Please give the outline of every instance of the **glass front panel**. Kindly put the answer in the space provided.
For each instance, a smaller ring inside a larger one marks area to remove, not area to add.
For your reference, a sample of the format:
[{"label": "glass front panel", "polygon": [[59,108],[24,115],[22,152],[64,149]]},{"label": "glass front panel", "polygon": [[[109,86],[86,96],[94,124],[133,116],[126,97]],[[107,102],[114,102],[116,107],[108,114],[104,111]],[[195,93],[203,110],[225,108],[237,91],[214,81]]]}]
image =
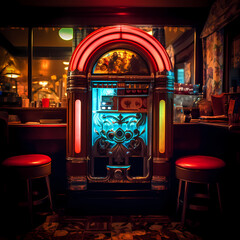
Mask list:
[{"label": "glass front panel", "polygon": [[148,92],[149,84],[136,84],[114,83],[103,84],[93,83],[92,94],[92,167],[93,165],[92,174],[94,176],[98,176],[105,177],[107,173],[107,167],[130,167],[129,174],[133,176],[143,176],[146,172],[145,165],[145,161],[147,157],[148,149],[148,103],[149,105]]},{"label": "glass front panel", "polygon": [[93,69],[93,74],[143,74],[141,75],[149,74],[149,70],[147,65],[145,61],[136,53],[132,51],[124,49],[115,49],[106,53],[102,56],[99,59],[95,65]]}]

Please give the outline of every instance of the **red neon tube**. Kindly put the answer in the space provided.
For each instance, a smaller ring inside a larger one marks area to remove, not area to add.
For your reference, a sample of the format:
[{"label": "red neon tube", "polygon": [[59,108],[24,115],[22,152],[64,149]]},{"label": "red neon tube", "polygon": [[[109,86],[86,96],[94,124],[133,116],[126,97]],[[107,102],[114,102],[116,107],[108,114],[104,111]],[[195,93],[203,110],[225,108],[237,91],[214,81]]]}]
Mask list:
[{"label": "red neon tube", "polygon": [[78,98],[76,101],[75,99],[75,153],[80,153],[81,151],[81,102]]},{"label": "red neon tube", "polygon": [[[119,26],[116,30],[116,26],[115,28],[108,28],[100,29],[86,37],[77,47],[74,52],[71,59],[73,60],[71,61],[70,62],[70,70],[72,71],[76,69],[78,63],[82,57],[82,56],[88,48],[91,48],[91,44],[95,44],[95,40],[96,41],[100,38],[105,37],[103,36],[109,35],[109,36],[114,32],[119,32]],[[120,38],[120,33],[118,34],[119,38]]]},{"label": "red neon tube", "polygon": [[109,41],[118,40],[129,40],[139,44],[146,49],[155,60],[158,66],[159,71],[167,70],[171,70],[171,63],[165,50],[161,44],[153,37],[148,34],[142,30],[129,26],[121,26],[117,26],[109,27],[102,28],[92,33],[88,36],[78,45],[73,54],[70,63],[69,70],[74,71],[77,67],[79,71],[83,71],[86,63],[88,62],[88,59],[93,51],[100,46],[105,43]]},{"label": "red neon tube", "polygon": [[114,33],[116,34],[107,35],[100,38],[93,42],[85,51],[82,55],[80,59],[79,58],[78,70],[83,72],[84,66],[88,58],[95,49],[102,44],[109,41],[119,39],[120,37],[120,33]]},{"label": "red neon tube", "polygon": [[137,29],[130,26],[122,26],[122,32],[130,33],[138,36],[145,39],[145,40],[149,42],[156,48],[159,53],[159,54],[163,59],[163,61],[167,70],[170,71],[171,69],[171,64],[167,56],[168,56],[166,51],[160,43],[153,37],[147,33],[140,29]]},{"label": "red neon tube", "polygon": [[165,70],[165,67],[163,61],[161,57],[158,53],[156,49],[147,41],[146,40],[139,37],[138,36],[126,33],[122,33],[122,38],[125,39],[129,39],[137,43],[138,43],[143,46],[147,49],[149,50],[149,51],[153,56],[156,61],[156,62],[158,66],[159,71],[161,71]]}]

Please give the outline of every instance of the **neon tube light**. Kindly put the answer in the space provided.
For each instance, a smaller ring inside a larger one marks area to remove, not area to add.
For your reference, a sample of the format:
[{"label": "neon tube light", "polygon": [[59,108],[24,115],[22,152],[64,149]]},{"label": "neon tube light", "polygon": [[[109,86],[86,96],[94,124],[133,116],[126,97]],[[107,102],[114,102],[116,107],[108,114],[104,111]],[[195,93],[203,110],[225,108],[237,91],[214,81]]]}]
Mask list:
[{"label": "neon tube light", "polygon": [[116,39],[118,40],[115,40],[107,42],[104,43],[93,51],[92,52],[85,64],[84,67],[83,71],[86,71],[87,69],[88,63],[92,56],[94,56],[97,51],[102,48],[107,47],[107,45],[116,43],[127,44],[133,45],[139,49],[146,57],[152,64],[152,68],[153,66],[154,71],[158,71],[157,64],[155,61],[155,60],[148,50],[147,49],[142,47],[142,45],[138,44],[138,43],[127,40],[120,39]]},{"label": "neon tube light", "polygon": [[[70,71],[74,71],[77,67],[80,72],[84,70],[90,56],[91,52],[86,50],[89,48],[93,50],[103,45],[103,41],[100,40],[103,38],[110,43],[110,40],[123,40],[121,41],[127,40],[132,41],[132,44],[138,43],[147,51],[152,55],[157,66],[159,71],[167,70],[167,71],[171,70],[171,63],[166,51],[160,43],[153,37],[141,30],[130,26],[114,26],[112,27],[108,27],[102,28],[94,32],[88,36],[78,45],[73,54],[70,63],[70,68],[69,66]],[[137,38],[139,40],[136,42]],[[115,35],[118,34],[118,36]]]},{"label": "neon tube light", "polygon": [[122,33],[122,38],[125,39],[130,39],[135,42],[138,43],[143,46],[147,49],[149,50],[149,51],[152,55],[156,62],[158,66],[159,71],[163,71],[165,68],[163,61],[161,57],[153,46],[148,42],[144,40],[144,39],[137,36],[125,33]]},{"label": "neon tube light", "polygon": [[85,63],[86,63],[88,58],[95,49],[100,45],[106,42],[117,39],[120,37],[120,33],[115,33],[117,34],[108,35],[96,40],[96,41],[91,44],[82,55],[81,57],[81,61],[79,61],[78,68],[79,71],[83,71]]},{"label": "neon tube light", "polygon": [[165,153],[165,138],[166,132],[165,125],[166,121],[165,123],[166,111],[166,105],[165,100],[160,100],[159,105],[159,152],[161,153]]},{"label": "neon tube light", "polygon": [[[101,28],[97,30],[89,35],[82,41],[81,41],[77,47],[74,51],[72,57],[70,61],[70,70],[72,71],[76,69],[78,63],[82,57],[83,53],[85,52],[87,48],[91,46],[91,44],[95,43],[95,41],[103,37],[108,35],[110,36],[115,32],[119,33],[119,31],[115,31],[113,30],[117,27],[107,27],[105,28]],[[119,37],[117,38],[120,38],[120,34]]]},{"label": "neon tube light", "polygon": [[80,153],[81,151],[81,102],[78,98],[76,101],[75,99],[75,153]]},{"label": "neon tube light", "polygon": [[[124,29],[127,33],[131,33],[138,36],[141,37],[153,45],[158,52],[158,53],[163,59],[163,61],[167,70],[169,71],[171,68],[171,63],[170,61],[167,53],[163,46],[155,39],[157,38],[155,38],[144,31],[140,29],[137,29],[133,27],[129,26],[122,26],[122,31],[124,31]],[[137,35],[136,33],[137,31]]]}]

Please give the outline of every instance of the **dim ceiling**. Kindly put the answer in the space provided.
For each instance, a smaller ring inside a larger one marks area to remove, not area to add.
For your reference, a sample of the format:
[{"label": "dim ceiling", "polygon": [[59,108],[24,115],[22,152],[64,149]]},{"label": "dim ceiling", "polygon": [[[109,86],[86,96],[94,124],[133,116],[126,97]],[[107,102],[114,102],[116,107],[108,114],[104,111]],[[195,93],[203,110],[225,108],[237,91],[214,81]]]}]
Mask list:
[{"label": "dim ceiling", "polygon": [[168,8],[171,7],[181,7],[200,8],[209,7],[213,1],[211,0],[113,0],[76,0],[42,0],[38,1],[28,0],[16,0],[17,4],[23,6],[27,6],[32,7],[30,6],[39,7],[164,7]]}]

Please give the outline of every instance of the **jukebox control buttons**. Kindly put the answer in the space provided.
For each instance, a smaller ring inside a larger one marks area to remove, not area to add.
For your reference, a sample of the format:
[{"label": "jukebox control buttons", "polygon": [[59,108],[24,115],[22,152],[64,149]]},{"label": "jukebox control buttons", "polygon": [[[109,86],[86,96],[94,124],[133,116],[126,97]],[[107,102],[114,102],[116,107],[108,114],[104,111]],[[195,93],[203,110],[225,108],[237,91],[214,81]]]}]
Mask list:
[{"label": "jukebox control buttons", "polygon": [[123,177],[123,171],[120,169],[116,169],[114,172],[114,178],[118,180],[121,180]]}]

